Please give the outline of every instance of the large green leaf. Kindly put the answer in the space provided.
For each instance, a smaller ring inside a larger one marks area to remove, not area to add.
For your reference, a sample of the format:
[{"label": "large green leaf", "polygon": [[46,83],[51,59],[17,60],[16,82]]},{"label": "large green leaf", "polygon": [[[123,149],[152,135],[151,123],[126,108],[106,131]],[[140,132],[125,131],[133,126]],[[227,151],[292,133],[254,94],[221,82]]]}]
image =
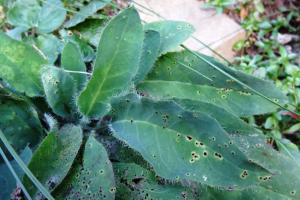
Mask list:
[{"label": "large green leaf", "polygon": [[[66,44],[62,53],[61,62],[62,67],[67,70],[74,71],[75,71],[74,73],[71,73],[70,74],[73,78],[75,82],[77,90],[77,92],[82,91],[80,90],[84,87],[87,80],[87,76],[88,75],[84,74],[85,71],[86,73],[86,68],[85,64],[83,60],[83,57],[79,49],[74,43],[70,42]],[[84,72],[83,73],[75,73],[75,72]]]},{"label": "large green leaf", "polygon": [[286,198],[293,199],[300,199],[300,177],[297,175],[300,174],[300,166],[298,161],[286,156],[276,151],[271,147],[267,145],[265,139],[260,135],[253,134],[255,135],[242,136],[240,135],[232,135],[232,140],[236,142],[240,147],[247,155],[252,162],[258,163],[265,168],[272,172],[273,176],[269,178],[261,177],[262,182],[261,182],[260,186],[266,189],[282,195]]},{"label": "large green leaf", "polygon": [[117,180],[117,191],[116,198],[119,199],[133,200],[140,199],[157,199],[164,200],[187,199],[191,200],[194,199],[191,191],[179,185],[159,184],[156,180],[155,174],[143,168],[138,165],[131,163],[117,163],[113,165],[116,174]]},{"label": "large green leaf", "polygon": [[92,15],[99,10],[103,8],[109,3],[112,1],[110,0],[92,0],[92,1],[88,3],[88,5],[81,7],[78,13],[77,13],[69,20],[65,23],[65,27],[69,28],[74,26],[82,22],[87,18]]},{"label": "large green leaf", "polygon": [[66,12],[61,1],[59,0],[45,0],[41,6],[37,0],[17,0],[13,5],[13,7],[9,10],[8,15],[8,22],[15,26],[27,28],[27,29],[32,28],[36,28],[38,32],[43,33],[49,33],[57,29],[64,21],[66,16]]},{"label": "large green leaf", "polygon": [[185,22],[175,21],[158,21],[160,22],[155,22],[149,23],[145,25],[145,30],[152,30],[156,31],[160,33],[161,40],[160,41],[160,54],[164,54],[177,48],[178,48],[181,43],[182,43],[191,36],[191,35],[195,30],[192,25],[189,24]]},{"label": "large green leaf", "polygon": [[44,89],[46,95],[46,99],[50,107],[52,108],[53,112],[60,116],[67,117],[76,112],[76,107],[74,99],[75,99],[76,90],[74,80],[69,74],[62,69],[56,67],[50,66],[46,66],[42,71],[41,79],[43,83]]},{"label": "large green leaf", "polygon": [[196,101],[190,100],[176,100],[176,104],[177,103],[183,108],[188,111],[195,113],[194,115],[196,116],[198,112],[207,114],[218,121],[224,130],[229,133],[251,134],[256,133],[259,131],[252,126],[248,124],[233,114],[220,107],[213,105],[213,104]]},{"label": "large green leaf", "polygon": [[[231,89],[244,92],[252,92],[229,78],[225,75],[219,71],[215,69],[192,53],[187,51],[182,51],[180,52],[170,53],[160,58],[156,64],[152,72],[147,79],[152,80],[158,80],[177,81],[187,83],[197,84],[202,85],[207,85],[219,88],[224,88]],[[228,67],[211,57],[200,54],[200,55],[214,64],[229,74],[243,82],[252,88],[258,91],[268,97],[278,102],[285,102],[286,98],[282,92],[277,88],[276,88],[274,84],[269,81],[262,80],[255,77],[236,70],[232,68]]]},{"label": "large green leaf", "polygon": [[92,77],[86,88],[79,97],[78,102],[80,110],[84,115],[94,118],[101,117],[108,112],[110,102],[112,98],[119,95],[130,87],[130,82],[135,75],[137,71],[139,63],[143,40],[143,30],[139,16],[136,10],[132,7],[123,11],[109,22],[103,31],[100,41],[96,60]]},{"label": "large green leaf", "polygon": [[[35,152],[28,166],[28,167],[39,181],[48,189],[51,191],[59,185],[68,173],[79,150],[82,142],[82,131],[80,127],[72,125],[66,125],[61,128],[59,132],[51,133],[46,137]],[[41,195],[37,190],[31,183],[28,177],[24,177],[24,184],[29,193],[36,198]]]},{"label": "large green leaf", "polygon": [[42,84],[40,80],[40,70],[42,66],[46,61],[34,48],[21,42],[13,40],[3,33],[0,32],[0,77],[18,91],[24,93],[30,97],[37,96],[41,96],[43,93]]},{"label": "large green leaf", "polygon": [[[266,99],[258,95],[252,93],[246,87],[246,89],[217,70],[213,68],[191,53],[192,52],[182,51],[183,52],[171,53],[160,58],[159,60],[145,82],[138,86],[141,93],[158,98],[169,99],[173,98],[178,99],[194,100],[195,101],[213,104],[222,108],[238,116],[245,116],[262,114],[274,111],[277,109],[277,105],[272,104]],[[261,93],[277,102],[284,103],[287,98],[270,82],[264,81],[234,70],[221,64],[209,57],[204,56],[204,57],[220,67],[223,70]]]},{"label": "large green leaf", "polygon": [[8,140],[16,151],[19,152],[24,149],[28,145],[33,148],[42,138],[44,134],[43,133],[42,127],[37,114],[36,110],[28,104],[22,101],[16,101],[8,99],[0,98],[0,128]]},{"label": "large green leaf", "polygon": [[143,157],[147,161],[152,165],[157,175],[167,179],[180,181],[185,180],[194,181],[209,185],[230,188],[242,188],[260,183],[258,177],[266,173],[262,168],[250,163],[247,158],[230,139],[226,132],[220,126],[216,121],[207,115],[198,113],[197,119],[190,113],[184,112],[181,108],[170,102],[162,102],[156,103],[146,100],[141,100],[143,102],[131,103],[129,99],[113,109],[114,117],[111,127],[114,136],[124,142],[132,148],[139,152]]},{"label": "large green leaf", "polygon": [[160,36],[158,32],[149,30],[151,31],[145,31],[145,37],[143,47],[143,51],[142,53],[138,71],[136,75],[135,80],[136,83],[141,81],[144,80],[144,79],[149,72],[153,66],[159,55],[160,40]]},{"label": "large green leaf", "polygon": [[184,99],[207,103],[214,104],[212,105],[218,106],[238,116],[247,116],[261,114],[277,110],[277,106],[271,103],[265,99],[259,96],[247,93],[236,91],[230,89],[216,88],[211,86],[188,83],[176,81],[154,80],[148,80],[143,82],[138,86],[138,90],[148,96],[159,99]]},{"label": "large green leaf", "polygon": [[78,157],[78,160],[74,164],[70,172],[66,178],[61,185],[54,192],[54,197],[59,200],[61,199],[65,200],[66,199],[103,199],[110,200],[114,199],[116,189],[115,186],[114,175],[112,167],[105,149],[102,144],[97,141],[93,136],[90,136],[85,145],[83,156]]}]

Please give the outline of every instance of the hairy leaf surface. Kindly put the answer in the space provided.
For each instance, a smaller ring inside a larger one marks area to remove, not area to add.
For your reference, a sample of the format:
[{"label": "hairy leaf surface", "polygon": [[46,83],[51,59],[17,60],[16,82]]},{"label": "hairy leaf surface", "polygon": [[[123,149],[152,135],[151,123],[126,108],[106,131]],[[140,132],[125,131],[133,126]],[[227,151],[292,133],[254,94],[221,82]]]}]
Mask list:
[{"label": "hairy leaf surface", "polygon": [[[120,106],[114,107],[113,111],[116,115],[111,128],[115,137],[123,141],[142,155],[153,167],[158,176],[172,180],[187,180],[194,181],[213,186],[225,187],[242,188],[258,183],[258,177],[266,172],[259,167],[250,163],[247,158],[230,139],[226,132],[222,129],[216,121],[207,115],[198,115],[196,119],[191,113],[185,112],[177,106],[169,102],[163,102],[155,103],[145,100],[139,103],[131,103],[125,102]],[[226,173],[222,172],[226,169]]]},{"label": "hairy leaf surface", "polygon": [[42,74],[41,76],[47,101],[49,105],[53,110],[53,112],[60,116],[67,117],[74,113],[76,111],[75,98],[76,90],[74,80],[69,74],[62,69],[56,67],[48,66],[42,70]]},{"label": "hairy leaf surface", "polygon": [[83,60],[83,57],[79,49],[75,43],[70,42],[65,45],[65,46],[62,53],[61,64],[64,69],[77,72],[84,72],[82,73],[70,73],[75,82],[76,87],[77,89],[76,91],[78,92],[82,90],[87,80],[87,75],[83,73],[86,72],[86,68],[85,64]]},{"label": "hairy leaf surface", "polygon": [[137,83],[143,80],[150,71],[153,66],[159,55],[160,40],[160,36],[158,32],[150,30],[145,32],[145,37],[143,47],[143,51],[142,53],[138,71],[136,76],[135,78],[135,82]]},{"label": "hairy leaf surface", "polygon": [[24,93],[30,97],[39,96],[43,94],[42,84],[40,80],[40,70],[45,63],[46,65],[46,61],[41,54],[32,47],[21,42],[13,40],[8,36],[1,32],[0,33],[0,76],[3,80],[7,82],[15,89],[20,92]]},{"label": "hairy leaf surface", "polygon": [[185,198],[190,200],[194,199],[191,191],[177,184],[178,185],[159,184],[156,180],[155,174],[143,168],[138,165],[131,163],[117,163],[113,165],[117,178],[118,176],[117,183],[117,192],[116,197],[119,199],[126,199],[130,200],[143,199],[159,199],[163,200],[178,199],[183,199]]},{"label": "hairy leaf surface", "polygon": [[70,200],[77,199],[102,199],[113,200],[115,196],[116,188],[115,189],[114,175],[112,167],[105,149],[102,144],[97,141],[93,136],[90,136],[86,142],[81,162],[81,155],[77,160],[66,178],[63,182],[61,186],[54,191],[54,197],[59,200],[61,199],[65,200],[66,199]]},{"label": "hairy leaf surface", "polygon": [[[78,152],[82,142],[82,131],[80,127],[72,125],[66,125],[61,128],[59,132],[55,133],[50,133],[43,141],[38,148],[34,153],[28,167],[39,181],[50,191],[51,191],[60,184],[65,177],[69,171],[74,160]],[[31,183],[28,177],[24,177],[24,184],[29,193],[34,196],[37,197],[41,195],[37,190]]]},{"label": "hairy leaf surface", "polygon": [[218,106],[237,116],[247,116],[261,114],[276,110],[277,106],[262,98],[258,96],[247,93],[240,92],[229,89],[216,88],[211,86],[204,85],[200,85],[189,83],[175,81],[155,80],[149,80],[141,83],[138,87],[139,91],[151,97],[158,99],[184,99],[207,103],[214,104],[212,105]]},{"label": "hairy leaf surface", "polygon": [[78,102],[80,110],[83,114],[92,118],[101,117],[108,112],[111,99],[115,96],[119,95],[125,90],[129,88],[130,82],[135,75],[137,71],[140,58],[140,53],[142,49],[143,37],[143,30],[139,16],[136,10],[132,7],[123,11],[108,23],[108,24],[103,31],[100,41],[96,60],[92,77],[86,88],[79,97]]}]

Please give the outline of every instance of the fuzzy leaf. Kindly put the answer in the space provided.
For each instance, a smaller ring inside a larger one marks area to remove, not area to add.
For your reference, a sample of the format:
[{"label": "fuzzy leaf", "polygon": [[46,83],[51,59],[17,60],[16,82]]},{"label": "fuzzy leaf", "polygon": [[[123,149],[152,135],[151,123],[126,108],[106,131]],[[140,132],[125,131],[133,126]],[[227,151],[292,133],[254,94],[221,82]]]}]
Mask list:
[{"label": "fuzzy leaf", "polygon": [[266,189],[282,195],[287,199],[294,199],[292,200],[300,199],[300,177],[296,175],[300,173],[300,164],[296,160],[289,157],[276,151],[271,147],[266,144],[265,138],[260,135],[255,134],[253,135],[244,136],[236,135],[232,135],[232,140],[236,142],[240,147],[252,161],[259,164],[273,173],[273,177],[265,177],[263,176],[259,178],[261,183],[260,186]]},{"label": "fuzzy leaf", "polygon": [[[82,160],[78,160],[75,163],[70,172],[66,178],[61,185],[54,191],[54,195],[55,199],[105,199],[110,200],[114,199],[116,189],[115,187],[114,176],[112,166],[109,160],[105,149],[102,144],[98,142],[93,136],[90,136],[85,145]],[[77,158],[81,159],[81,156]]]},{"label": "fuzzy leaf", "polygon": [[156,182],[156,178],[154,173],[147,170],[143,168],[138,165],[131,163],[117,163],[112,166],[114,166],[114,170],[118,179],[117,182],[117,190],[116,199],[126,199],[130,200],[141,199],[159,199],[163,200],[178,199],[186,199],[193,200],[193,194],[188,189],[181,186],[177,184],[176,185],[160,184]]},{"label": "fuzzy leaf", "polygon": [[[64,69],[73,71],[86,72],[86,67],[81,53],[79,49],[74,43],[70,42],[66,44],[62,53],[61,64]],[[76,88],[77,88],[77,92],[81,91],[81,90],[84,86],[87,80],[87,76],[86,74],[82,74],[70,73],[75,82]]]},{"label": "fuzzy leaf", "polygon": [[[47,137],[43,141],[38,148],[34,153],[28,167],[39,181],[50,191],[51,191],[60,184],[65,177],[69,171],[82,143],[82,131],[80,127],[72,125],[66,125],[62,127],[58,133],[49,133]],[[31,183],[27,177],[24,177],[24,184],[29,193],[33,196],[37,197],[41,195]]]},{"label": "fuzzy leaf", "polygon": [[[249,163],[247,157],[232,142],[227,134],[219,125],[215,120],[204,114],[198,114],[196,119],[191,113],[185,112],[177,106],[169,102],[164,102],[154,103],[147,100],[143,100],[139,103],[128,103],[128,99],[127,101],[114,108],[115,118],[111,126],[114,136],[127,144],[132,148],[139,152],[143,157],[147,161],[152,165],[157,175],[167,179],[180,181],[184,180],[193,181],[213,186],[235,188],[242,188],[257,184],[259,176],[266,173],[261,168],[253,164]],[[227,173],[219,173],[225,171]]]},{"label": "fuzzy leaf", "polygon": [[176,100],[176,104],[177,103],[183,108],[188,111],[196,113],[201,112],[199,113],[204,113],[208,115],[217,120],[225,131],[229,133],[251,134],[259,132],[255,128],[251,126],[233,114],[220,107],[213,105],[213,104],[196,101],[188,100]]},{"label": "fuzzy leaf", "polygon": [[39,35],[36,39],[35,44],[44,54],[47,58],[49,63],[53,64],[57,59],[60,52],[62,46],[62,42],[55,36],[51,34],[47,34],[43,35]]},{"label": "fuzzy leaf", "polygon": [[38,118],[36,110],[32,107],[26,103],[22,101],[17,101],[6,99],[0,98],[0,128],[10,143],[17,152],[19,152],[24,149],[28,145],[33,148],[42,138],[44,134],[43,133],[42,126]]},{"label": "fuzzy leaf", "polygon": [[12,39],[8,36],[1,32],[0,33],[0,77],[18,91],[24,93],[31,97],[44,95],[43,94],[42,84],[40,80],[40,70],[43,64],[46,64],[46,60],[32,47],[21,42]]},{"label": "fuzzy leaf", "polygon": [[112,98],[119,95],[130,86],[130,82],[136,73],[137,71],[140,58],[140,53],[142,49],[143,37],[143,31],[139,16],[136,10],[132,7],[123,11],[108,23],[108,24],[103,31],[99,44],[97,57],[94,68],[93,75],[86,88],[80,95],[78,101],[80,111],[85,115],[92,118],[101,117],[109,111],[109,105]]},{"label": "fuzzy leaf", "polygon": [[[160,58],[156,64],[152,72],[148,77],[149,80],[156,80],[177,81],[187,83],[197,84],[202,85],[207,85],[219,88],[223,88],[232,89],[237,91],[248,92],[252,93],[236,82],[232,80],[217,70],[213,68],[208,64],[196,56],[191,53],[187,51],[180,51],[182,52],[170,53]],[[286,102],[286,97],[272,82],[263,80],[236,70],[234,68],[228,67],[211,57],[199,54],[229,74],[243,82],[249,86],[275,101],[283,103]]]},{"label": "fuzzy leaf", "polygon": [[53,112],[60,116],[67,117],[74,113],[76,110],[76,106],[74,101],[75,97],[75,84],[73,78],[66,72],[62,69],[56,67],[48,66],[42,70],[42,74],[41,76],[46,96],[46,99],[50,107],[52,108]]},{"label": "fuzzy leaf", "polygon": [[191,35],[195,30],[192,25],[189,24],[185,22],[175,21],[162,21],[158,22],[155,22],[149,23],[145,25],[145,30],[153,30],[159,32],[161,40],[160,41],[160,54],[164,54],[177,48],[178,48],[181,43],[182,43],[191,36]]},{"label": "fuzzy leaf", "polygon": [[79,12],[74,15],[70,20],[65,23],[65,27],[68,28],[72,27],[82,22],[87,18],[92,15],[99,10],[103,8],[112,1],[110,0],[92,0],[89,4],[81,8]]},{"label": "fuzzy leaf", "polygon": [[150,71],[153,66],[159,55],[160,37],[159,33],[155,31],[151,31],[151,30],[145,32],[145,37],[143,47],[143,51],[142,53],[138,71],[136,77],[135,76],[135,81],[136,83],[142,81]]},{"label": "fuzzy leaf", "polygon": [[142,93],[154,98],[159,99],[184,99],[207,103],[214,104],[212,105],[218,106],[237,116],[248,116],[266,113],[277,110],[277,106],[262,98],[256,95],[253,95],[249,93],[245,93],[228,89],[217,88],[205,85],[201,85],[195,84],[176,81],[154,80],[148,80],[143,82],[138,86],[138,90]]}]

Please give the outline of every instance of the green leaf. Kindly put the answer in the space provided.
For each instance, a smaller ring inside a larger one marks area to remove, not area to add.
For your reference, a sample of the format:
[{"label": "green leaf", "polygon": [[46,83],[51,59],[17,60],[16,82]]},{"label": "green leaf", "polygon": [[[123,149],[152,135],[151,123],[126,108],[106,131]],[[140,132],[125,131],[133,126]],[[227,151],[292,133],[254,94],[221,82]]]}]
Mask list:
[{"label": "green leaf", "polygon": [[[180,99],[188,99],[200,102],[209,103],[221,107],[230,112],[238,116],[245,116],[262,114],[274,111],[277,109],[277,105],[271,103],[266,99],[258,95],[252,93],[231,79],[229,79],[219,71],[210,67],[209,65],[202,61],[190,52],[183,51],[183,52],[168,54],[162,57],[156,64],[153,70],[148,76],[147,80],[138,87],[141,93],[158,98],[171,99],[171,98]],[[263,94],[279,102],[285,102],[286,98],[272,83],[255,78],[237,71],[235,71],[207,57],[212,62],[217,65],[225,71]]]},{"label": "green leaf", "polygon": [[7,16],[8,23],[12,24],[12,25],[29,29],[29,28],[34,27],[38,24],[38,16],[40,11],[40,7],[38,2],[35,0],[17,0],[9,10]]},{"label": "green leaf", "polygon": [[8,13],[8,22],[13,25],[23,27],[28,29],[31,28],[37,28],[38,33],[49,33],[57,29],[64,21],[66,16],[66,12],[61,1],[59,0],[45,0],[41,6],[37,0],[17,0],[13,6]]},{"label": "green leaf", "polygon": [[[93,136],[90,136],[85,145],[82,160],[77,160],[74,164],[70,172],[66,178],[61,185],[54,192],[55,199],[108,199],[106,200],[114,199],[116,189],[115,186],[114,176],[112,166],[109,160],[105,149],[102,144],[98,142]],[[77,158],[81,159],[81,156]]]},{"label": "green leaf", "polygon": [[266,145],[266,139],[260,135],[253,134],[255,135],[242,136],[240,135],[231,135],[232,140],[236,142],[240,147],[244,151],[251,161],[257,163],[272,172],[272,177],[267,176],[263,176],[259,178],[261,183],[260,186],[267,189],[282,195],[286,197],[286,198],[295,199],[295,200],[300,198],[300,190],[299,192],[300,184],[300,177],[296,175],[300,173],[300,163],[287,156],[276,151],[270,146]]},{"label": "green leaf", "polygon": [[130,82],[136,73],[137,71],[140,58],[140,53],[142,49],[143,37],[143,30],[139,16],[136,10],[132,7],[123,11],[109,22],[103,31],[101,39],[99,44],[97,56],[92,77],[84,91],[80,95],[78,101],[80,111],[85,115],[92,118],[101,117],[108,112],[110,102],[112,98],[119,95],[130,87]]},{"label": "green leaf", "polygon": [[194,84],[175,81],[153,80],[142,82],[138,87],[139,91],[151,97],[159,99],[184,99],[213,104],[214,106],[218,106],[233,114],[237,116],[248,116],[266,113],[277,110],[277,106],[270,103],[266,100],[258,96],[247,93],[240,92],[229,89],[222,89],[204,85],[200,85]]},{"label": "green leaf", "polygon": [[150,71],[153,66],[159,55],[160,40],[160,36],[158,32],[149,30],[151,31],[145,31],[145,37],[143,47],[143,51],[142,53],[138,71],[136,77],[135,76],[135,81],[136,83],[141,81],[144,80],[144,79]]},{"label": "green leaf", "polygon": [[39,35],[36,39],[35,44],[44,54],[47,58],[48,62],[52,64],[56,61],[61,50],[63,44],[62,43],[57,37],[51,34],[47,34],[43,35]]},{"label": "green leaf", "polygon": [[1,32],[0,33],[0,77],[18,91],[26,94],[31,97],[38,96],[42,96],[43,94],[42,84],[40,80],[40,70],[42,65],[46,64],[46,60],[32,47],[21,42],[13,40],[8,36]]},{"label": "green leaf", "polygon": [[89,4],[85,6],[80,9],[79,12],[74,15],[71,19],[66,22],[64,26],[67,28],[73,27],[74,26],[82,22],[87,18],[94,14],[95,13],[99,10],[103,8],[112,1],[110,0],[92,0],[92,1],[88,3]]},{"label": "green leaf", "polygon": [[76,107],[74,99],[76,92],[75,84],[73,78],[66,72],[62,69],[55,67],[49,66],[43,67],[41,78],[43,83],[44,89],[46,95],[46,99],[50,107],[52,108],[53,112],[60,116],[67,117],[76,112]]},{"label": "green leaf", "polygon": [[131,103],[127,100],[119,106],[113,107],[114,118],[111,127],[114,136],[128,145],[140,153],[146,161],[152,165],[157,175],[169,180],[178,181],[194,181],[208,185],[229,188],[244,188],[249,186],[258,184],[258,177],[267,173],[263,169],[249,162],[247,158],[230,139],[226,132],[220,126],[215,120],[204,114],[198,114],[196,119],[191,113],[185,112],[176,105],[169,102],[161,102],[155,103],[147,100],[143,100],[139,103]]},{"label": "green leaf", "polygon": [[74,28],[77,31],[79,31],[82,37],[91,44],[96,47],[99,44],[102,31],[103,31],[106,20],[98,19],[89,19],[84,22],[78,25]]},{"label": "green leaf", "polygon": [[159,184],[156,180],[155,174],[143,168],[138,165],[131,163],[117,163],[113,165],[116,174],[117,180],[117,191],[116,198],[119,199],[135,200],[136,199],[159,199],[164,200],[177,199],[181,199],[183,198],[193,200],[193,195],[190,190],[181,186],[177,184],[178,185]]},{"label": "green leaf", "polygon": [[[160,58],[156,64],[152,72],[147,79],[152,80],[161,80],[176,81],[195,84],[203,85],[207,85],[219,88],[226,88],[244,92],[253,93],[249,89],[245,88],[219,71],[213,68],[208,64],[190,52],[186,51],[180,51],[182,52],[170,53]],[[197,53],[218,67],[239,80],[268,97],[275,100],[277,102],[285,103],[287,99],[286,97],[272,82],[263,80],[236,70],[221,63],[211,57]]]},{"label": "green leaf", "polygon": [[183,108],[188,111],[196,113],[201,112],[199,113],[204,113],[217,120],[225,131],[229,133],[251,134],[259,132],[255,128],[251,126],[239,118],[235,115],[229,112],[222,108],[209,103],[199,102],[200,101],[186,100],[176,100],[176,104],[177,103]]},{"label": "green leaf", "polygon": [[44,134],[43,133],[42,127],[37,114],[36,110],[28,104],[22,101],[16,101],[8,99],[0,98],[0,128],[10,143],[17,152],[19,152],[24,149],[28,145],[33,148],[42,138]]},{"label": "green leaf", "polygon": [[[54,190],[62,181],[65,177],[69,171],[82,143],[82,131],[80,127],[72,125],[66,125],[62,127],[58,133],[50,133],[43,141],[35,152],[28,166],[28,167],[39,181],[50,191]],[[27,177],[24,177],[24,184],[30,194],[36,198],[41,195],[37,190],[31,183]]]},{"label": "green leaf", "polygon": [[43,0],[43,4],[39,13],[38,20],[37,30],[41,33],[49,33],[57,29],[61,26],[65,19],[66,15],[66,11],[63,4],[60,0],[45,0],[44,2]]},{"label": "green leaf", "polygon": [[[66,44],[62,53],[61,62],[61,64],[64,69],[69,70],[75,72],[86,72],[86,68],[85,64],[83,60],[83,57],[79,49],[74,43],[70,42]],[[75,82],[76,88],[77,88],[77,92],[80,92],[83,88],[84,87],[87,80],[87,75],[83,73],[70,73]]]},{"label": "green leaf", "polygon": [[195,30],[192,25],[189,24],[185,22],[175,21],[161,21],[159,22],[155,22],[149,23],[144,26],[145,30],[152,30],[156,31],[160,33],[161,42],[160,47],[160,54],[164,54],[177,48],[178,48],[181,43],[182,43],[191,36],[191,35]]}]

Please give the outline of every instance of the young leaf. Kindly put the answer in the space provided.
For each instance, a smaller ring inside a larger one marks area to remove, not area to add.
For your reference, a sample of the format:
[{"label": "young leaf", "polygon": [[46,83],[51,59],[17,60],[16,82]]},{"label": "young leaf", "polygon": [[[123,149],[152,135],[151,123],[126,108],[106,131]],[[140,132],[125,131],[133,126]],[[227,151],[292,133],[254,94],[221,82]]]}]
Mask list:
[{"label": "young leaf", "polygon": [[109,104],[112,98],[119,95],[125,90],[129,88],[130,82],[136,73],[140,59],[140,53],[142,49],[143,37],[143,30],[139,16],[136,10],[132,6],[122,12],[110,21],[103,31],[100,41],[96,60],[92,77],[84,91],[80,95],[78,101],[80,111],[85,115],[92,118],[101,117],[108,112]]},{"label": "young leaf", "polygon": [[135,78],[135,82],[137,83],[143,80],[150,71],[153,66],[159,55],[160,40],[160,36],[158,32],[149,30],[145,32],[145,37],[143,47],[143,51],[142,53],[138,71]]},{"label": "young leaf", "polygon": [[[50,133],[43,141],[38,148],[34,153],[28,167],[40,182],[50,191],[57,187],[62,181],[69,171],[74,160],[78,152],[82,142],[82,137],[83,137],[81,128],[76,126],[70,125],[66,125],[57,133]],[[29,193],[36,198],[41,195],[32,185],[30,181],[27,177],[24,177],[24,184],[28,190]]]},{"label": "young leaf", "polygon": [[115,191],[116,191],[113,171],[112,166],[109,160],[105,149],[102,144],[98,142],[93,136],[90,136],[87,141],[84,149],[83,156],[78,157],[78,160],[74,164],[71,170],[66,178],[63,182],[54,192],[55,199],[102,199],[113,200],[115,195]]},{"label": "young leaf", "polygon": [[277,106],[270,103],[266,100],[256,95],[239,91],[235,91],[230,89],[217,88],[205,85],[201,85],[182,82],[175,81],[155,80],[147,80],[138,85],[138,89],[140,92],[146,94],[151,97],[158,99],[184,99],[207,103],[209,103],[224,109],[229,112],[237,116],[248,116],[262,114],[274,111],[277,109]]},{"label": "young leaf", "polygon": [[74,113],[76,111],[75,100],[75,84],[73,78],[66,72],[62,69],[55,67],[49,66],[47,66],[43,68],[41,77],[43,82],[44,90],[46,95],[46,99],[48,103],[53,110],[53,112],[60,116],[67,117]]},{"label": "young leaf", "polygon": [[[74,71],[82,72],[86,72],[86,67],[81,53],[79,49],[74,43],[70,42],[68,42],[65,46],[62,53],[61,62],[62,67],[67,70]],[[70,73],[75,82],[76,88],[79,93],[84,86],[87,80],[87,75],[82,73]]]},{"label": "young leaf", "polygon": [[21,42],[12,39],[4,33],[0,32],[0,77],[18,91],[26,94],[31,97],[38,96],[42,96],[43,94],[42,84],[40,80],[40,70],[43,64],[46,64],[46,60],[32,47]]},{"label": "young leaf", "polygon": [[[41,140],[44,135],[43,133],[42,126],[38,118],[37,112],[31,106],[26,103],[22,101],[17,101],[9,99],[5,99],[1,98],[0,101],[0,128],[10,143],[17,152],[19,152],[24,149],[28,145],[34,147]],[[0,145],[2,148],[2,143]]]},{"label": "young leaf", "polygon": [[[196,119],[191,113],[185,112],[177,106],[169,102],[161,102],[155,103],[147,100],[143,100],[139,103],[131,103],[127,101],[114,108],[115,118],[111,126],[114,136],[124,142],[132,148],[139,152],[143,157],[147,161],[152,165],[157,175],[167,179],[181,181],[183,180],[194,181],[212,186],[231,188],[244,188],[249,186],[258,184],[258,177],[266,174],[265,170],[249,162],[247,158],[230,139],[226,132],[222,129],[216,121],[208,116],[203,114],[198,114]],[[226,173],[221,172],[226,171]]]},{"label": "young leaf", "polygon": [[179,47],[180,44],[190,37],[190,36],[195,30],[192,25],[189,24],[185,22],[175,21],[159,21],[161,22],[156,22],[148,23],[144,26],[145,30],[152,30],[156,31],[160,33],[161,42],[160,47],[160,54],[164,54],[175,49]]},{"label": "young leaf", "polygon": [[66,22],[64,26],[67,28],[73,27],[82,22],[87,18],[92,15],[99,10],[103,8],[112,1],[110,0],[92,0],[89,4],[81,8],[79,12],[74,15],[70,20]]},{"label": "young leaf", "polygon": [[141,199],[159,199],[163,200],[180,199],[193,199],[193,195],[191,191],[177,184],[178,185],[159,184],[156,180],[155,174],[143,168],[138,165],[131,163],[117,163],[113,165],[116,174],[117,180],[117,188],[116,199],[126,199],[130,200]]}]

